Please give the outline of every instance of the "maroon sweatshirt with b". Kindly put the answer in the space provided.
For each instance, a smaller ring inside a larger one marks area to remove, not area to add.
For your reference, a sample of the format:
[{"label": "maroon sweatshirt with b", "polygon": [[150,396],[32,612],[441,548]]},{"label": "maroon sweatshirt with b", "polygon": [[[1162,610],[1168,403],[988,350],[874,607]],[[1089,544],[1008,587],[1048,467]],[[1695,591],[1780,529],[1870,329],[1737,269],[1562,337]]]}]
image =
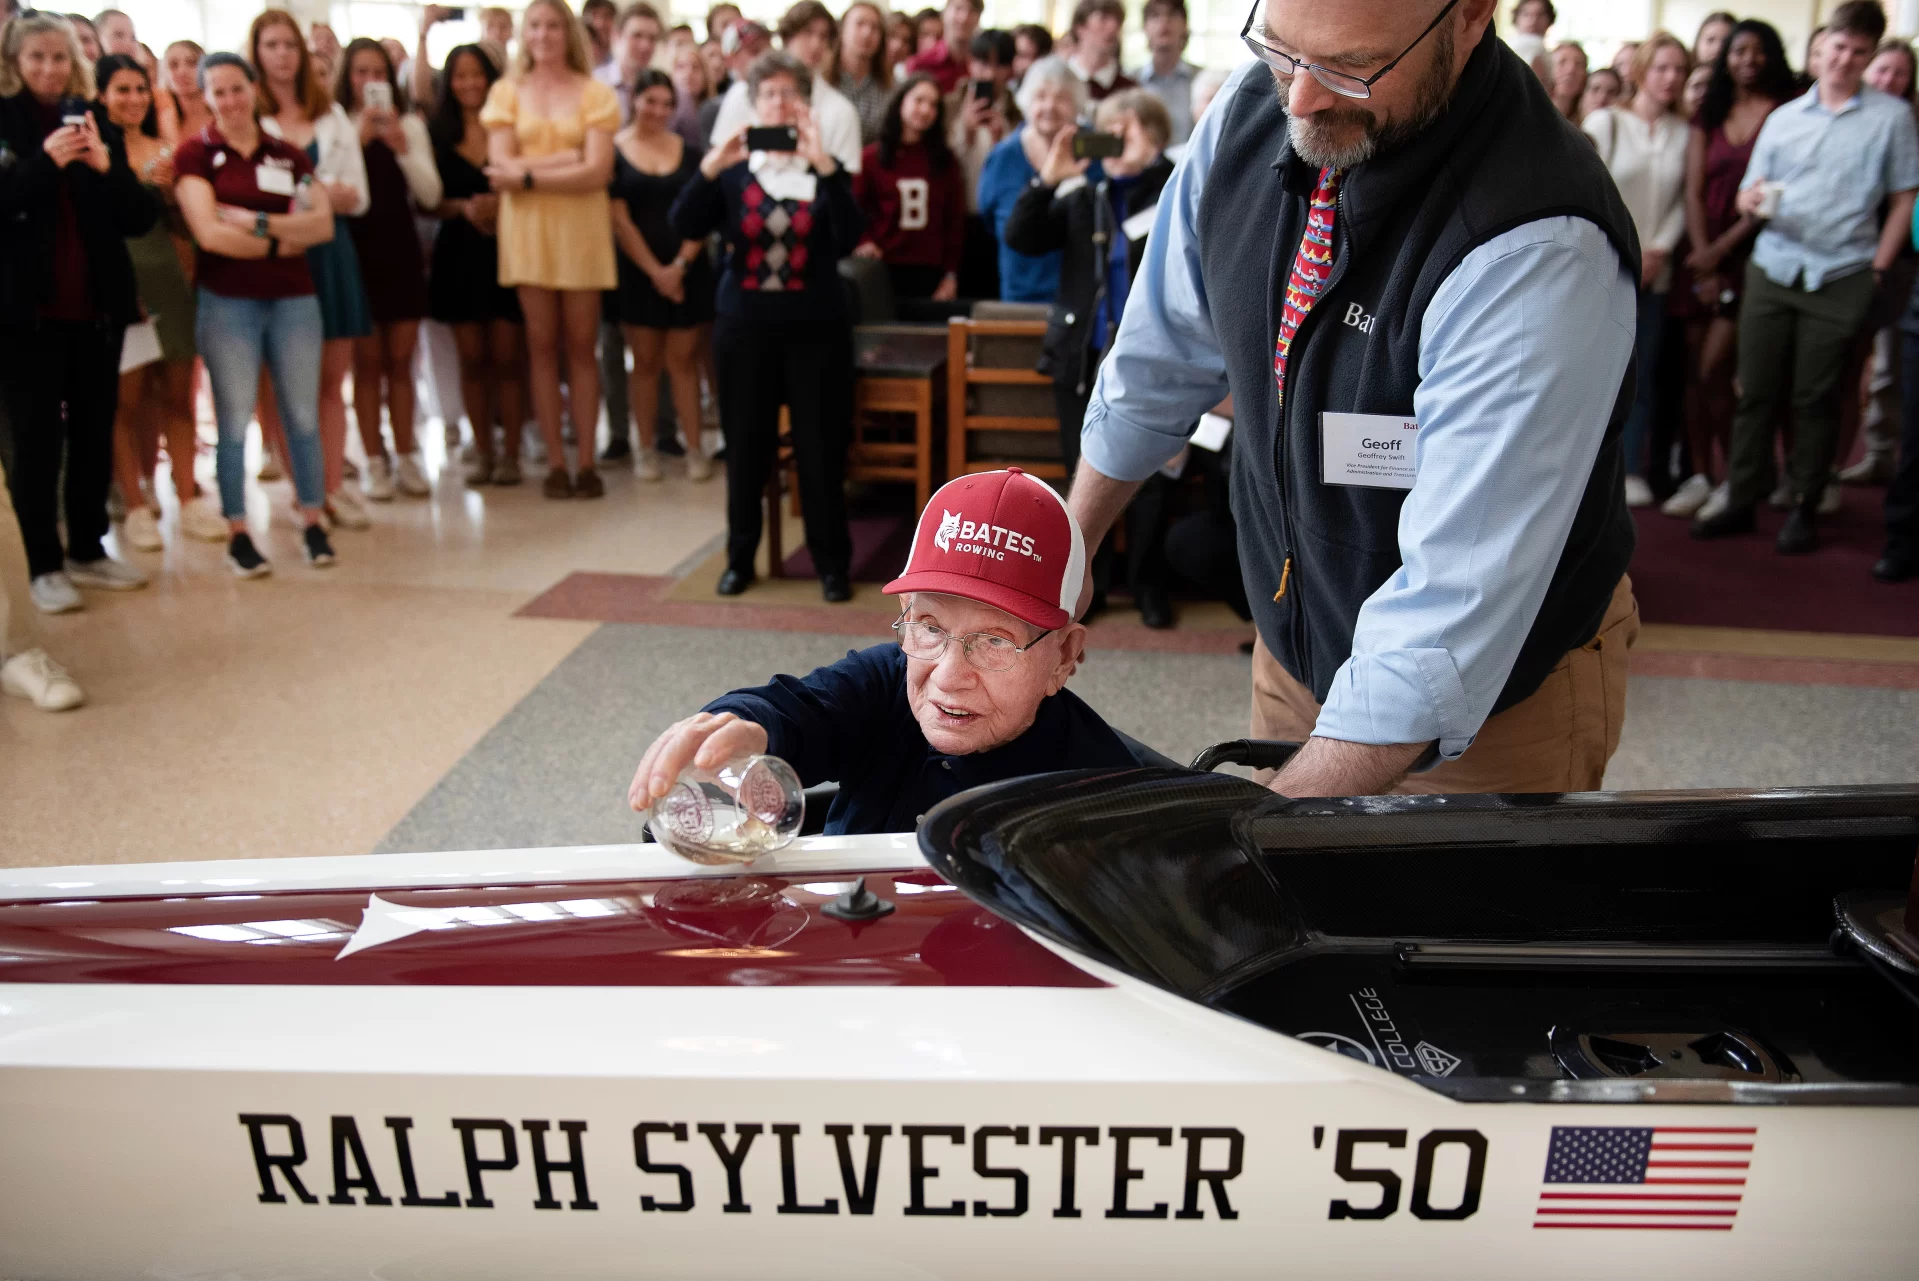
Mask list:
[{"label": "maroon sweatshirt with b", "polygon": [[882,166],[879,143],[864,148],[861,171],[854,177],[854,194],[867,221],[864,241],[878,245],[885,263],[900,266],[935,266],[950,274],[959,272],[964,243],[966,207],[963,170],[955,159],[935,169],[924,144],[904,144],[899,148],[892,167]]}]

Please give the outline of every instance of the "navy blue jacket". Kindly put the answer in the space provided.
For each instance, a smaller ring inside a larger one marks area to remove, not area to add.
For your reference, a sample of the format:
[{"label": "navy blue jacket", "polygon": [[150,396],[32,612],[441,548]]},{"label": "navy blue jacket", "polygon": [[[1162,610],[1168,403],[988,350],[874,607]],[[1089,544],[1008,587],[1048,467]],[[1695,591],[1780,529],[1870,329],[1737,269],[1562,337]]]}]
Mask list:
[{"label": "navy blue jacket", "polygon": [[766,728],[769,752],[789,762],[807,787],[831,781],[841,785],[824,829],[829,835],[912,831],[934,804],[973,786],[1047,772],[1084,768],[1130,768],[1138,763],[1130,749],[1101,717],[1075,695],[1064,690],[1043,700],[1033,723],[1018,739],[988,752],[961,756],[944,755],[928,744],[910,710],[907,695],[906,655],[893,643],[855,652],[804,677],[778,676],[767,686],[731,692],[707,705],[706,712],[730,712]]}]

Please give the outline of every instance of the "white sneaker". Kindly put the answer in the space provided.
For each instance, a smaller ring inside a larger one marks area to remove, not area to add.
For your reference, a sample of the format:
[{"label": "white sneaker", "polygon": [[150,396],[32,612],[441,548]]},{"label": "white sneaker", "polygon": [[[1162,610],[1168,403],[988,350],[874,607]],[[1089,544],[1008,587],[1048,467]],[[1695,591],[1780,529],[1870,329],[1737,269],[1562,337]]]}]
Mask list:
[{"label": "white sneaker", "polygon": [[1795,506],[1795,498],[1788,480],[1782,478],[1768,497],[1767,501],[1769,506],[1778,510],[1787,510]]},{"label": "white sneaker", "polygon": [[697,482],[709,481],[713,473],[713,464],[705,454],[696,449],[689,449],[686,458],[687,473],[690,480]]},{"label": "white sneaker", "polygon": [[656,482],[664,479],[657,450],[652,448],[644,448],[635,451],[633,457],[633,474],[641,480]]},{"label": "white sneaker", "polygon": [[1632,475],[1627,475],[1624,482],[1625,499],[1627,506],[1634,508],[1650,506],[1653,501],[1653,495],[1649,485],[1643,477]]},{"label": "white sneaker", "polygon": [[102,590],[127,591],[142,588],[148,584],[148,576],[136,567],[110,557],[103,556],[95,560],[81,562],[70,559],[66,562],[67,576],[76,585]]},{"label": "white sneaker", "polygon": [[482,458],[476,454],[462,463],[464,482],[470,487],[485,485],[490,481],[494,468],[491,458]]},{"label": "white sneaker", "polygon": [[352,488],[343,484],[341,488],[328,495],[327,508],[335,525],[342,528],[360,530],[369,528],[371,524],[370,516],[359,494]]},{"label": "white sneaker", "polygon": [[85,605],[78,591],[65,572],[55,571],[34,577],[30,584],[30,595],[36,607],[44,614],[59,614],[81,610]]},{"label": "white sneaker", "polygon": [[547,450],[541,433],[536,429],[525,433],[524,440],[525,463],[536,469],[545,467],[547,460]]},{"label": "white sneaker", "polygon": [[0,665],[0,690],[8,695],[28,700],[41,710],[55,712],[75,709],[85,701],[84,693],[67,671],[42,650],[36,648],[13,656]]},{"label": "white sneaker", "polygon": [[400,493],[412,497],[426,497],[432,494],[432,485],[425,473],[421,459],[417,453],[401,456],[398,461],[397,478],[397,488]]},{"label": "white sneaker", "polygon": [[1836,481],[1829,481],[1824,487],[1816,510],[1819,516],[1829,516],[1837,514],[1843,509],[1843,497],[1841,485]]},{"label": "white sneaker", "polygon": [[264,451],[260,467],[256,475],[257,480],[263,483],[277,482],[284,478],[284,472],[277,458],[270,449]]},{"label": "white sneaker", "polygon": [[1662,514],[1673,517],[1693,517],[1707,501],[1713,491],[1712,482],[1702,474],[1694,474],[1686,480],[1660,508]]},{"label": "white sneaker", "polygon": [[137,551],[150,552],[163,550],[164,542],[157,518],[150,508],[141,506],[129,513],[122,527],[121,536],[128,545]]},{"label": "white sneaker", "polygon": [[1713,488],[1705,502],[1694,515],[1696,520],[1710,520],[1724,512],[1729,505],[1730,496],[1729,483],[1723,481]]},{"label": "white sneaker", "polygon": [[203,492],[183,507],[180,522],[182,532],[195,539],[225,544],[229,537],[229,523],[220,508],[218,500],[209,492]]},{"label": "white sneaker", "polygon": [[388,457],[382,456],[368,459],[363,481],[365,496],[374,501],[391,501],[395,494],[392,463]]}]

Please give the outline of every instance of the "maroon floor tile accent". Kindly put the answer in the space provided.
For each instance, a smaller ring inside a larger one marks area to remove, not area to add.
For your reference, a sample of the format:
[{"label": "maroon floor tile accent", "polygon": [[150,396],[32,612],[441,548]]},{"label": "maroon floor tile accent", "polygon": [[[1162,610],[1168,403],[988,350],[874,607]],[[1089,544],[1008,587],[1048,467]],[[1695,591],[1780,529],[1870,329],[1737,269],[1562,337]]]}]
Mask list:
[{"label": "maroon floor tile accent", "polygon": [[1649,508],[1635,511],[1639,542],[1629,571],[1644,622],[1654,623],[1897,636],[1919,635],[1919,580],[1893,586],[1872,580],[1868,570],[1883,546],[1883,488],[1845,488],[1843,511],[1820,522],[1821,548],[1805,556],[1780,556],[1772,542],[1786,517],[1761,503],[1756,534],[1706,542],[1691,539],[1687,520],[1666,517]]},{"label": "maroon floor tile accent", "polygon": [[1904,690],[1919,690],[1919,664],[1821,659],[1771,657],[1690,652],[1634,650],[1631,655],[1631,675],[1716,679],[1803,685],[1839,685]]},{"label": "maroon floor tile accent", "polygon": [[[579,572],[571,575],[518,610],[516,616],[580,621],[858,635],[887,636],[891,619],[888,613],[842,606],[780,606],[739,603],[701,602],[666,599],[678,580],[668,577]],[[1636,649],[1630,666],[1634,675],[1701,678],[1808,685],[1835,685],[1919,690],[1919,664]],[[1157,631],[1132,621],[1122,612],[1096,620],[1089,630],[1089,649],[1204,654],[1238,654],[1241,641],[1251,639],[1251,628],[1196,627]]]},{"label": "maroon floor tile accent", "polygon": [[[516,611],[517,617],[880,636],[889,635],[892,613],[841,606],[766,606],[751,604],[751,592],[738,603],[700,602],[666,599],[678,581],[670,577],[576,572]],[[1109,618],[1096,621],[1090,631],[1089,648],[1187,653],[1238,653],[1240,641],[1251,639],[1252,630],[1202,627],[1155,631],[1138,624]]]}]

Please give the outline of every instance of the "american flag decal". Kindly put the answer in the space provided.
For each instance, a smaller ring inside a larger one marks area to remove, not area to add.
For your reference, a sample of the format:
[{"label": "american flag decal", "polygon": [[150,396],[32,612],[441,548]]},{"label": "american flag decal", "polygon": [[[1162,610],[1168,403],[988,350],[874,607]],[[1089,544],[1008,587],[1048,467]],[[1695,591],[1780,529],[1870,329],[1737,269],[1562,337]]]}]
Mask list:
[{"label": "american flag decal", "polygon": [[1543,1183],[1533,1226],[1537,1229],[1687,1230],[1731,1231],[1741,1202],[1755,1144],[1755,1127],[1558,1127],[1552,1128]]}]

